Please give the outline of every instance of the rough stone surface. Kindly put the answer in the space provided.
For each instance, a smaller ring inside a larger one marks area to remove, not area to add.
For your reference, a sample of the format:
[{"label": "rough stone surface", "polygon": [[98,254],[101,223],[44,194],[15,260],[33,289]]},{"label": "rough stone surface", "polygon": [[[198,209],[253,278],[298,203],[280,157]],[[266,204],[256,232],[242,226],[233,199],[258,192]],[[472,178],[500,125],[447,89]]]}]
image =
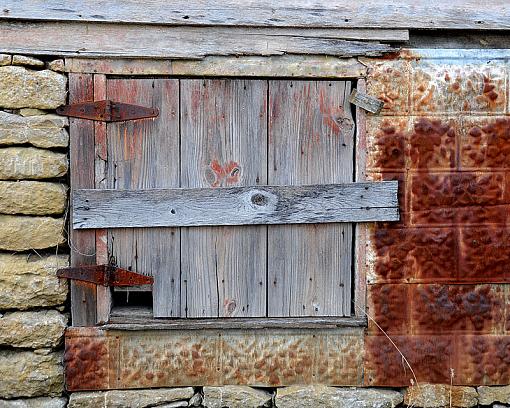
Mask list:
[{"label": "rough stone surface", "polygon": [[246,386],[235,386],[209,387],[205,386],[203,390],[203,405],[209,408],[220,408],[224,407],[235,408],[255,408],[264,406],[270,404],[272,397],[270,393],[260,389],[257,389]]},{"label": "rough stone surface", "polygon": [[202,395],[200,393],[196,393],[190,400],[189,402],[189,406],[193,406],[196,407],[201,406],[203,399]]},{"label": "rough stone surface", "polygon": [[292,386],[278,389],[276,394],[275,403],[278,408],[314,408],[318,407],[327,408],[392,408],[401,403],[403,398],[400,392],[392,390],[360,388],[339,388],[320,385],[312,386]]},{"label": "rough stone surface", "polygon": [[55,310],[42,310],[40,311],[34,311],[6,313],[0,317],[0,345],[6,345],[14,347],[33,348],[54,348],[60,345],[68,320],[66,316]]},{"label": "rough stone surface", "polygon": [[40,398],[21,399],[11,400],[0,400],[0,408],[64,408],[68,401],[64,398],[38,397]]},{"label": "rough stone surface", "polygon": [[505,386],[481,386],[477,388],[479,396],[479,403],[482,405],[489,405],[495,402],[505,403],[506,404],[510,403],[510,385]]},{"label": "rough stone surface", "polygon": [[46,111],[38,109],[32,108],[22,108],[24,109],[20,109],[19,112],[20,115],[25,117],[34,116],[44,115],[48,114]]},{"label": "rough stone surface", "polygon": [[41,179],[61,177],[67,173],[68,166],[68,162],[66,154],[30,147],[9,147],[0,149],[0,179]]},{"label": "rough stone surface", "polygon": [[33,249],[42,249],[54,247],[65,242],[65,238],[63,234],[64,220],[63,218],[0,215],[0,249],[4,250],[19,251],[23,251]]},{"label": "rough stone surface", "polygon": [[67,300],[68,285],[66,280],[62,280],[56,277],[56,268],[63,267],[70,265],[68,256],[60,255],[59,256],[53,255],[40,258],[36,254],[29,257],[25,254],[12,254],[0,253],[0,310],[4,309],[27,309],[35,307],[49,307],[63,304]]},{"label": "rough stone surface", "polygon": [[65,70],[65,64],[63,59],[57,59],[48,63],[48,68],[53,71],[60,72],[64,72]]},{"label": "rough stone surface", "polygon": [[23,66],[36,67],[42,67],[44,66],[44,62],[36,58],[28,56],[20,55],[13,55],[12,58],[12,64],[15,65]]},{"label": "rough stone surface", "polygon": [[[448,407],[457,408],[470,408],[478,405],[478,394],[474,387],[460,386],[453,386],[442,384],[421,384],[418,386],[408,387],[405,393],[404,399],[404,403],[419,408],[444,408]],[[450,394],[451,396],[451,405],[450,402]]]},{"label": "rough stone surface", "polygon": [[64,147],[68,146],[69,138],[67,131],[63,128],[68,124],[67,118],[51,114],[34,116],[21,116],[0,111],[0,145],[11,145],[28,143],[34,146],[43,148],[58,147]]},{"label": "rough stone surface", "polygon": [[60,396],[63,391],[63,376],[62,353],[43,350],[38,350],[38,352],[24,351],[23,352],[7,350],[0,350],[0,397],[5,398],[30,397],[43,396]]},{"label": "rough stone surface", "polygon": [[0,181],[0,213],[9,214],[42,215],[51,215],[62,214],[65,208],[67,197],[67,187],[61,184],[56,183],[33,181]]},{"label": "rough stone surface", "polygon": [[66,77],[63,75],[50,70],[34,71],[18,66],[2,66],[0,69],[0,107],[13,109],[24,108],[54,109],[61,105],[65,104],[66,94]]},{"label": "rough stone surface", "polygon": [[12,56],[7,54],[0,54],[0,66],[10,65],[12,62]]},{"label": "rough stone surface", "polygon": [[166,403],[180,402],[183,400],[188,400],[193,396],[194,392],[192,387],[187,387],[183,388],[152,389],[134,390],[115,390],[103,392],[84,392],[72,393],[70,397],[68,408],[94,408],[98,407],[117,408],[142,408],[152,406],[160,406]]},{"label": "rough stone surface", "polygon": [[159,405],[157,406],[160,408],[171,408],[186,407],[188,406],[188,402],[186,401],[178,401],[167,404]]}]

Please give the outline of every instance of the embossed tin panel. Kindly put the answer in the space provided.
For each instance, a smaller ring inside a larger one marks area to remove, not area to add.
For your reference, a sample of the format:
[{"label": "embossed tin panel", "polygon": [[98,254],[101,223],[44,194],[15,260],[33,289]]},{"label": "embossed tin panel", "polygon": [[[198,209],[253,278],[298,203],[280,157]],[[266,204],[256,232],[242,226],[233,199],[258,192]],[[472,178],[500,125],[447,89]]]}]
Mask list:
[{"label": "embossed tin panel", "polygon": [[278,386],[309,383],[336,385],[361,385],[363,365],[363,328],[346,328],[311,330],[291,329],[227,330],[200,330],[185,332],[170,330],[129,331],[107,330],[96,328],[69,328],[66,333],[66,386],[69,391],[163,387],[201,385],[225,385]]},{"label": "embossed tin panel", "polygon": [[[385,102],[384,115],[367,117],[367,180],[400,179],[401,222],[397,223],[378,223],[369,227],[367,252],[368,312],[377,324],[370,322],[366,339],[365,386],[408,386],[411,379],[421,382],[450,383],[453,371],[453,384],[504,384],[510,381],[510,338],[508,330],[508,304],[510,252],[510,188],[509,179],[510,133],[508,85],[509,77],[509,54],[496,50],[415,50],[401,53],[390,60],[366,61],[369,66],[368,87]],[[415,380],[399,352],[406,356],[416,375]],[[380,329],[388,334],[400,351],[391,342]]]}]

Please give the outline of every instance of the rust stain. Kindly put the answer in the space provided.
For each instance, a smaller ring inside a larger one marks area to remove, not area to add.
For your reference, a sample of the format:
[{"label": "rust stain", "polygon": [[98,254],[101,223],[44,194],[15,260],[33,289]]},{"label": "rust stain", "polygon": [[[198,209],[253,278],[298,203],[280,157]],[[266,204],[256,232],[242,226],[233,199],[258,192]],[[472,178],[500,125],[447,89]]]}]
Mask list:
[{"label": "rust stain", "polygon": [[66,334],[65,349],[64,358],[66,389],[76,391],[108,388],[109,384],[109,374],[108,370],[109,360],[109,353],[108,340],[100,336],[93,329],[87,328],[83,328],[80,333],[75,329],[67,329]]},{"label": "rust stain", "polygon": [[72,328],[66,332],[66,383],[69,391],[101,389],[119,389],[202,385],[230,385],[274,386],[311,383],[338,385],[361,385],[363,361],[363,329],[332,329],[314,330],[284,329],[267,331],[253,330],[233,330],[229,331],[201,330],[184,333],[172,330],[142,331],[120,331],[85,328]]},{"label": "rust stain", "polygon": [[494,118],[485,118],[467,119],[467,130],[461,152],[462,165],[469,168],[510,168],[510,119],[504,117]]},{"label": "rust stain", "polygon": [[410,150],[411,168],[454,168],[456,164],[455,159],[456,145],[455,140],[456,132],[451,123],[444,123],[440,120],[431,120],[424,118],[417,121],[414,125],[414,131],[410,138]]},{"label": "rust stain", "polygon": [[[375,180],[393,178],[401,180],[400,204],[403,216],[401,223],[378,223],[371,230],[371,245],[374,262],[367,291],[369,311],[381,328],[389,334],[409,361],[420,382],[448,383],[451,368],[456,372],[455,384],[502,384],[510,381],[510,353],[508,299],[508,289],[502,284],[510,282],[508,263],[510,256],[510,231],[507,226],[510,203],[508,162],[510,158],[510,120],[505,117],[475,116],[458,116],[463,111],[477,111],[498,112],[505,100],[503,81],[498,74],[471,68],[423,69],[419,67],[414,72],[413,110],[419,114],[440,113],[441,117],[408,117],[408,126],[402,117],[375,118],[370,122],[367,163],[370,177]],[[390,386],[408,386],[412,377],[400,355],[378,328],[370,322],[366,339],[365,385]],[[395,64],[391,62],[385,68],[379,67],[377,82]],[[384,85],[372,85],[378,90]]]},{"label": "rust stain", "polygon": [[[444,384],[450,382],[450,368],[454,368],[454,336],[434,335],[422,336],[405,335],[403,336],[392,336],[392,339],[413,368],[419,383],[440,383]],[[367,336],[365,342],[367,357],[365,361],[365,386],[389,386],[393,387],[410,386],[414,380],[413,376],[408,367],[403,362],[401,355],[385,336]]]},{"label": "rust stain", "polygon": [[341,106],[336,106],[333,101],[329,100],[325,95],[324,89],[320,89],[319,94],[319,109],[322,116],[322,120],[325,125],[331,130],[334,135],[339,135],[345,132],[345,128],[351,128],[353,125],[353,121],[347,116],[343,107]]}]

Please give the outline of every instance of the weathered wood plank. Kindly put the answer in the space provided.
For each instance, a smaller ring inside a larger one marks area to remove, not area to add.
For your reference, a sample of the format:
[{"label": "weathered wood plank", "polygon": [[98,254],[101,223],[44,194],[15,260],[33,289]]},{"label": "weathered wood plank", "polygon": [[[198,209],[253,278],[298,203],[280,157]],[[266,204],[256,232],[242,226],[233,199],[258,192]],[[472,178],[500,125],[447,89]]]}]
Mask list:
[{"label": "weathered wood plank", "polygon": [[[235,186],[265,184],[267,180],[267,81],[253,80],[181,80],[181,186],[189,188]],[[217,227],[183,228],[181,241],[182,293],[182,315],[189,317],[231,317],[266,316],[266,226],[237,227]]]},{"label": "weathered wood plank", "polygon": [[282,186],[180,189],[136,190],[78,190],[73,193],[74,206],[73,228],[159,227],[267,224],[286,224],[385,221],[398,221],[397,180],[389,182],[378,182],[301,186]]},{"label": "weathered wood plank", "polygon": [[[208,55],[259,55],[312,54],[331,55],[340,57],[361,56],[375,56],[395,50],[392,46],[371,41],[356,41],[337,38],[328,30],[322,34],[319,29],[292,34],[292,29],[280,29],[233,27],[185,27],[122,25],[99,23],[69,23],[51,22],[25,23],[0,21],[0,52],[31,54],[99,57],[168,58],[182,58],[187,59],[202,58]],[[280,35],[279,30],[285,31]]]},{"label": "weathered wood plank", "polygon": [[436,0],[421,2],[410,0],[372,0],[368,2],[358,2],[350,0],[319,0],[311,2],[306,0],[281,0],[277,2],[270,0],[223,0],[219,2],[215,0],[175,0],[169,3],[164,0],[154,0],[142,2],[135,0],[113,0],[98,7],[96,2],[77,0],[4,0],[2,18],[6,19],[117,22],[186,25],[226,25],[311,27],[396,28],[429,29],[510,29],[510,6],[506,0],[497,0],[481,3],[477,0],[454,0],[450,1]]},{"label": "weathered wood plank", "polygon": [[[350,92],[350,82],[334,81],[270,81],[269,122],[269,184],[285,185],[343,183],[353,181],[353,138],[354,125],[347,99]],[[321,224],[317,225],[298,225],[270,226],[268,230],[268,283],[269,291],[268,316],[339,316],[350,315],[352,229],[350,224]]]},{"label": "weathered wood plank", "polygon": [[349,98],[349,101],[356,106],[362,108],[367,111],[375,114],[379,114],[384,106],[384,102],[363,92],[356,90],[358,89],[353,89],[353,90]]},{"label": "weathered wood plank", "polygon": [[67,57],[65,60],[65,72],[90,73],[98,73],[114,75],[173,75],[172,60],[166,59],[114,58],[103,58],[99,59],[93,58]]},{"label": "weathered wood plank", "polygon": [[277,328],[292,329],[290,328],[301,329],[351,327],[366,327],[367,323],[366,317],[359,318],[347,317],[328,317],[268,318],[264,317],[247,319],[243,318],[186,319],[162,319],[164,318],[153,319],[151,308],[133,307],[119,307],[113,309],[110,320],[101,327],[106,329],[131,330],[197,330],[210,329],[235,330]]},{"label": "weathered wood plank", "polygon": [[[80,188],[94,188],[94,122],[81,119],[69,118],[70,136],[70,182],[71,192]],[[96,306],[97,300],[96,285],[89,283],[77,281],[70,281],[72,326],[90,326],[96,324]],[[84,231],[70,230],[71,266],[76,266],[94,264],[96,255],[95,240],[95,234],[94,230]],[[93,101],[94,97],[94,84],[93,75],[69,74],[69,103],[75,103]],[[72,215],[73,209],[71,205],[70,218],[72,223]]]},{"label": "weathered wood plank", "polygon": [[[161,113],[158,118],[114,123],[108,124],[108,188],[115,189],[166,188],[179,186],[179,85],[177,80],[161,79],[111,79],[107,82],[108,98],[145,106],[157,107]],[[180,238],[178,229],[154,228],[152,229],[112,229],[109,233],[109,246],[118,266],[155,277],[155,282],[153,286],[154,316],[180,317]]]},{"label": "weathered wood plank", "polygon": [[[94,122],[95,134],[95,188],[105,188],[107,185],[107,135],[106,122]],[[96,291],[97,293],[97,322],[100,323],[108,321],[112,303],[111,288],[100,285],[97,285]],[[108,264],[107,232],[105,229],[96,229],[96,265]],[[103,100],[107,99],[106,76],[102,74],[96,74],[94,77],[94,100]]]},{"label": "weathered wood plank", "polygon": [[99,73],[119,75],[160,75],[193,76],[282,77],[313,78],[353,78],[362,77],[367,74],[367,67],[354,58],[339,58],[328,56],[306,55],[284,55],[280,56],[229,56],[212,56],[199,60],[132,59],[118,58],[104,58],[98,59],[70,57],[65,60],[65,68],[67,72]]},{"label": "weathered wood plank", "polygon": [[[354,287],[353,310],[354,315],[360,318],[366,318],[365,312],[366,308],[366,288],[367,284],[366,279],[367,262],[368,224],[357,224],[353,226],[355,231],[354,236],[354,276],[353,283]],[[360,107],[356,107],[356,132],[355,137],[356,141],[355,150],[355,182],[366,182],[366,167],[367,145],[366,123],[367,117],[366,111]],[[358,79],[356,87],[361,92],[366,92],[366,79]]]}]

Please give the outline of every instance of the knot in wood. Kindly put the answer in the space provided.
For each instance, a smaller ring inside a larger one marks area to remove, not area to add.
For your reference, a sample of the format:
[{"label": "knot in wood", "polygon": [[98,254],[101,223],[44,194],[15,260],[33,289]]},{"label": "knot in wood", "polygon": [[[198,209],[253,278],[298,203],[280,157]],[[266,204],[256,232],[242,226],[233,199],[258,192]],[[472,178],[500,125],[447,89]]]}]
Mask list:
[{"label": "knot in wood", "polygon": [[260,193],[256,193],[251,197],[251,201],[254,205],[261,206],[267,205],[268,201],[268,198],[264,195]]}]

